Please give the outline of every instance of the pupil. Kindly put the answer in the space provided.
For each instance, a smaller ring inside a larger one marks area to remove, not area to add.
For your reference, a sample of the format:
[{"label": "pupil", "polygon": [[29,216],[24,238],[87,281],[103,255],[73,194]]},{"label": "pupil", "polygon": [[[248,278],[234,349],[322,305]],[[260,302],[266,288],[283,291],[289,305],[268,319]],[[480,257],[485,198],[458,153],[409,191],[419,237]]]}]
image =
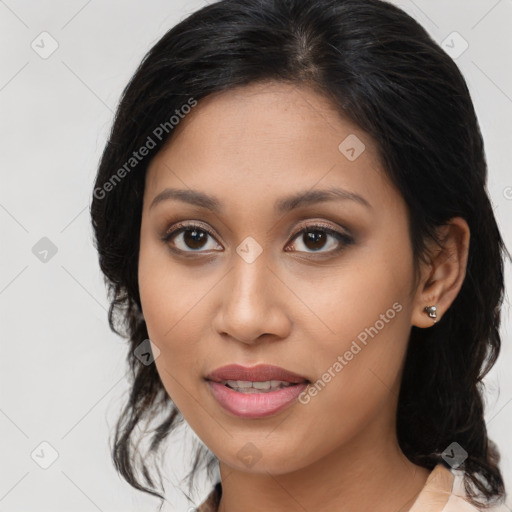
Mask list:
[{"label": "pupil", "polygon": [[[321,231],[311,231],[303,234],[305,238],[306,236],[305,245],[310,249],[321,249],[325,244],[325,233]],[[320,242],[320,244],[317,243]]]},{"label": "pupil", "polygon": [[206,239],[206,232],[195,229],[187,230],[184,234],[185,242],[189,248],[195,249],[199,249],[203,246]]}]

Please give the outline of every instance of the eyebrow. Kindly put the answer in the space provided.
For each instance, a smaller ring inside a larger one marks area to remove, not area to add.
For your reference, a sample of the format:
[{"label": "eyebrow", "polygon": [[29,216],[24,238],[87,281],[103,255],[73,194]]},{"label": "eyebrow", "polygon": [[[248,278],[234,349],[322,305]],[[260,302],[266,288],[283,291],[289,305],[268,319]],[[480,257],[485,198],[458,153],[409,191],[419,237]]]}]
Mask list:
[{"label": "eyebrow", "polygon": [[[274,206],[275,211],[282,214],[297,208],[322,202],[340,200],[348,200],[356,202],[372,210],[371,204],[363,197],[355,193],[340,188],[332,187],[331,188],[320,190],[309,190],[301,192],[279,199]],[[151,202],[150,209],[154,208],[157,204],[170,200],[178,200],[219,213],[223,211],[221,203],[216,197],[208,195],[202,192],[190,189],[186,190],[184,189],[166,188],[155,197]]]}]

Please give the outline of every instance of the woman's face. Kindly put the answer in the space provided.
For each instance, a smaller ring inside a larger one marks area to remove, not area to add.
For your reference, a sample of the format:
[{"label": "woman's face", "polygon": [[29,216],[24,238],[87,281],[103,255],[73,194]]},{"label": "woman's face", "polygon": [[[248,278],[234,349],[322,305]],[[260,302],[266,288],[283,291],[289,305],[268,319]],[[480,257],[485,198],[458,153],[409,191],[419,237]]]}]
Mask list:
[{"label": "woman's face", "polygon": [[[394,443],[394,421],[402,366],[412,322],[414,302],[412,253],[405,202],[382,171],[375,145],[367,134],[340,116],[322,96],[306,88],[274,83],[247,86],[205,98],[177,125],[171,144],[157,154],[149,166],[146,179],[140,240],[139,279],[141,301],[150,339],[161,350],[155,362],[164,387],[191,427],[223,464],[246,471],[282,474],[308,466],[329,455],[344,453],[356,456],[384,449]],[[264,390],[236,391],[205,379],[214,369],[234,363],[247,367],[263,364],[279,366],[307,380],[298,398],[283,405],[278,398],[292,391],[271,391],[267,400]],[[198,201],[192,193],[207,196],[216,204]],[[195,226],[166,237],[170,232],[191,224]],[[216,393],[227,397],[228,405],[221,405]],[[182,190],[181,198],[167,190]]]}]

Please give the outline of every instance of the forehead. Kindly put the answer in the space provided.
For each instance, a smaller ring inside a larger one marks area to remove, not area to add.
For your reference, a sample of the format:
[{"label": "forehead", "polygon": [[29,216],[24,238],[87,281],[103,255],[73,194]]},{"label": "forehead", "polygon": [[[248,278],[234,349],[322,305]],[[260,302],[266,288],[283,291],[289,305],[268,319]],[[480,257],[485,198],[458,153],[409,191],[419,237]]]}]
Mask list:
[{"label": "forehead", "polygon": [[326,186],[342,186],[348,189],[356,189],[360,195],[390,192],[388,180],[381,168],[380,159],[375,142],[356,125],[345,117],[323,96],[308,87],[291,84],[270,82],[253,84],[210,95],[202,100],[175,128],[169,143],[156,155],[148,168],[145,195],[153,196],[168,185],[215,191],[216,196],[236,193],[242,202],[259,197],[269,198],[283,189],[290,191]]}]

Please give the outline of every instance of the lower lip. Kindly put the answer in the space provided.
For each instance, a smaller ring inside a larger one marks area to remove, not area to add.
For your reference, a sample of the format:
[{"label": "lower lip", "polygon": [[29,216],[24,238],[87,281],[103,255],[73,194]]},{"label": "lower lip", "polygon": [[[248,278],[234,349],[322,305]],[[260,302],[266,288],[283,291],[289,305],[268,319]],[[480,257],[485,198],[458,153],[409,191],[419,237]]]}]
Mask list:
[{"label": "lower lip", "polygon": [[246,418],[259,418],[268,416],[279,412],[294,402],[303,390],[307,387],[307,383],[301,383],[284,388],[269,392],[253,393],[244,393],[236,391],[228,387],[221,383],[211,381],[207,381],[210,388],[214,396],[220,404],[223,407],[229,412],[238,416]]}]

